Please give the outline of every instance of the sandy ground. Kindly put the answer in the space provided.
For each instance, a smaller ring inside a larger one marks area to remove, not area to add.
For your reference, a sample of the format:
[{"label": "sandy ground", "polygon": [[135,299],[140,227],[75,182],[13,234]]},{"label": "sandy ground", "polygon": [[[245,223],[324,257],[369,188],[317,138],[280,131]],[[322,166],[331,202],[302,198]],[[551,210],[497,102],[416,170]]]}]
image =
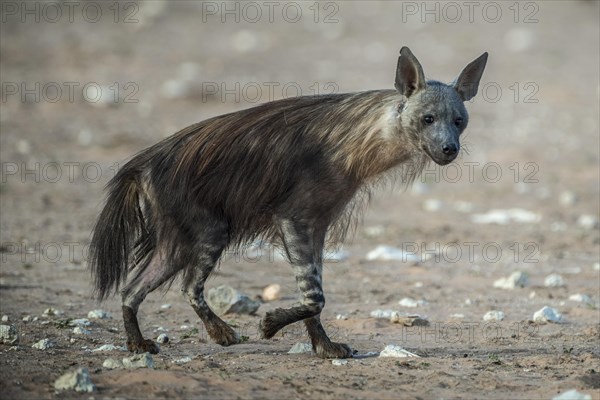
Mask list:
[{"label": "sandy ground", "polygon": [[[52,384],[62,373],[86,366],[97,389],[93,398],[372,398],[495,398],[548,399],[572,388],[600,399],[599,233],[599,3],[590,1],[455,3],[385,2],[262,3],[176,2],[167,6],[158,2],[120,3],[83,2],[71,12],[64,3],[3,2],[0,44],[2,92],[0,123],[1,183],[0,312],[20,333],[18,346],[0,345],[0,382],[2,398],[80,398],[76,392],[56,392]],[[428,76],[450,82],[466,64],[484,51],[491,53],[480,94],[469,107],[471,119],[462,156],[452,166],[431,169],[408,190],[386,188],[377,193],[352,239],[343,246],[349,258],[325,265],[324,282],[327,305],[321,317],[331,336],[364,354],[381,351],[387,344],[398,344],[422,358],[356,358],[338,366],[309,354],[286,354],[293,344],[309,340],[300,325],[290,326],[272,340],[262,340],[257,333],[259,319],[267,310],[297,301],[290,267],[265,253],[257,259],[229,256],[208,286],[229,285],[254,298],[270,283],[282,284],[282,300],[262,304],[255,316],[225,316],[248,341],[225,349],[208,341],[202,325],[177,288],[150,295],[140,310],[142,331],[152,339],[165,330],[171,339],[154,358],[156,368],[128,371],[102,368],[104,359],[129,356],[123,351],[89,352],[103,344],[123,345],[124,334],[117,297],[99,305],[93,300],[85,259],[91,226],[100,208],[104,185],[129,156],[192,122],[273,99],[296,95],[392,87],[398,49],[407,44],[421,61]],[[429,327],[407,327],[369,316],[377,308],[426,315]],[[67,322],[100,307],[112,314],[112,319],[92,320],[90,335],[76,335]],[[522,209],[526,220],[510,220],[505,224],[479,224],[473,217],[494,210]],[[367,260],[366,254],[380,245],[394,246],[416,256],[408,260]],[[511,290],[495,289],[492,282],[515,271],[528,273],[529,285]],[[533,324],[532,314],[544,306],[556,308],[564,317],[561,324]],[[562,276],[566,286],[545,288],[544,279],[553,272]],[[486,322],[481,318],[489,310],[504,311],[504,321]],[[404,296],[428,302],[415,309],[397,304]],[[49,350],[32,349],[31,345],[46,337],[57,345]],[[573,294],[588,294],[590,303],[568,299]],[[47,308],[62,310],[62,316],[42,316]],[[186,364],[172,362],[190,356]]]}]

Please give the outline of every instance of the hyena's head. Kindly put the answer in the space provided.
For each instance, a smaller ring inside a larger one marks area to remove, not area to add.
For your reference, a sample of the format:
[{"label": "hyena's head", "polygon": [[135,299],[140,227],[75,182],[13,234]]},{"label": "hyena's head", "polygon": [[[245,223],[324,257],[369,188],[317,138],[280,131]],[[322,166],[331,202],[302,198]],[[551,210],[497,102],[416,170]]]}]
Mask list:
[{"label": "hyena's head", "polygon": [[449,85],[435,81],[426,81],[420,63],[407,47],[402,47],[397,66],[395,85],[396,89],[404,96],[399,115],[400,130],[408,135],[408,139],[417,147],[419,151],[423,151],[436,163],[440,165],[446,165],[455,159],[460,149],[459,137],[466,127],[468,122],[468,114],[463,103],[473,98],[476,94],[486,63],[488,54],[484,53],[478,58],[466,66],[455,81]]}]

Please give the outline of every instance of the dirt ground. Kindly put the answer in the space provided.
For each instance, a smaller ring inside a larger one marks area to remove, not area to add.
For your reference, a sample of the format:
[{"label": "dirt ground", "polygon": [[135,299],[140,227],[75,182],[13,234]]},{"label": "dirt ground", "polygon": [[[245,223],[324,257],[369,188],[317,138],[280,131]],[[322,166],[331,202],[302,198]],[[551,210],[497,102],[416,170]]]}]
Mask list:
[{"label": "dirt ground", "polygon": [[[2,398],[81,398],[81,393],[54,391],[54,381],[67,371],[86,366],[98,389],[84,398],[194,398],[345,399],[448,398],[549,399],[572,388],[600,399],[599,149],[599,3],[594,1],[510,2],[241,2],[147,2],[119,3],[3,2],[0,45],[2,93],[0,120],[1,183],[0,312],[19,330],[19,344],[0,344],[0,381]],[[254,298],[271,282],[282,285],[282,299],[262,304],[256,315],[226,315],[246,341],[224,349],[211,342],[176,284],[169,292],[151,294],[139,310],[143,333],[150,339],[165,331],[171,339],[154,358],[155,369],[109,370],[101,366],[106,358],[127,358],[126,351],[89,352],[104,344],[125,344],[118,296],[99,305],[93,298],[85,258],[91,227],[100,209],[104,185],[129,156],[193,122],[274,99],[294,95],[392,88],[399,48],[409,45],[430,77],[449,82],[469,62],[485,51],[491,53],[478,96],[468,107],[471,117],[461,156],[453,165],[429,169],[410,189],[383,187],[374,197],[353,237],[343,247],[349,258],[325,265],[324,286],[327,302],[321,318],[331,336],[356,348],[359,356],[340,366],[308,354],[287,354],[293,344],[309,341],[300,323],[290,326],[271,340],[261,340],[257,332],[259,318],[272,308],[291,305],[297,300],[290,267],[270,253],[226,257],[208,287],[227,284]],[[430,326],[408,327],[369,316],[377,308],[425,315]],[[100,308],[113,314],[111,319],[91,320],[88,336],[75,334],[68,321]],[[408,260],[367,260],[367,254],[381,244],[410,252]],[[528,273],[529,285],[511,290],[493,288],[494,281],[516,271]],[[476,223],[474,217],[495,210],[525,209],[504,224]],[[553,307],[565,317],[562,323],[532,323],[533,313],[545,306]],[[375,354],[389,344],[398,344],[421,358],[380,358]],[[545,278],[553,272],[562,276],[565,286],[545,287]],[[46,337],[57,345],[47,350],[35,350],[31,345]],[[482,316],[490,310],[503,311],[503,321],[483,321]],[[427,301],[415,309],[397,304],[404,297]],[[587,303],[568,299],[576,293],[591,297]],[[63,311],[63,315],[43,316],[47,308]],[[190,356],[188,363],[173,362]]]}]

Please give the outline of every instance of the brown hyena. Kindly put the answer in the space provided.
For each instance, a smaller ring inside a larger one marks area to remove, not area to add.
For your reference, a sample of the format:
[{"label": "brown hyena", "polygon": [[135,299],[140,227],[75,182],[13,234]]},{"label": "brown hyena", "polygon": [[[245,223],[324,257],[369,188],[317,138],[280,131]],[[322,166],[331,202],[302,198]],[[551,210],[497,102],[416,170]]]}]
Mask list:
[{"label": "brown hyena", "polygon": [[259,237],[281,243],[292,266],[303,301],[301,305],[268,312],[261,323],[262,336],[270,338],[283,327],[300,320],[304,321],[315,352],[319,357],[349,357],[354,353],[348,345],[330,341],[319,319],[325,300],[322,287],[323,250],[327,240],[342,241],[359,199],[365,198],[372,184],[387,172],[400,170],[405,182],[414,179],[430,159],[443,166],[455,159],[460,149],[459,137],[467,125],[468,115],[463,103],[475,96],[487,59],[487,52],[469,64],[451,85],[426,80],[420,64],[408,48],[403,47],[398,60],[394,90],[377,90],[355,93],[299,97],[270,102],[256,107],[212,118],[188,127],[134,156],[109,183],[106,204],[94,228],[89,263],[100,300],[124,283],[121,291],[123,315],[129,351],[157,353],[158,348],[152,340],[144,340],[135,314],[146,295],[180,275],[192,306],[205,325],[212,339],[225,346],[240,342],[236,333],[209,308],[204,298],[204,285],[226,248],[238,247]]}]

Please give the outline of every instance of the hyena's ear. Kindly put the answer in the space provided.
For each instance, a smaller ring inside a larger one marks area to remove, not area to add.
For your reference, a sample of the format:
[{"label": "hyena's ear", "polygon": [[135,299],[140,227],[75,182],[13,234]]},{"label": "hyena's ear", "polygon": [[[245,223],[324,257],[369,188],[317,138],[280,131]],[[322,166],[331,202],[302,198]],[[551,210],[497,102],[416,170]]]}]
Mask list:
[{"label": "hyena's ear", "polygon": [[486,52],[466,66],[455,81],[453,85],[464,102],[470,100],[477,94],[479,83],[485,68],[488,56],[488,52]]},{"label": "hyena's ear", "polygon": [[395,88],[402,94],[407,97],[408,97],[426,87],[426,83],[422,67],[419,62],[408,47],[402,47],[398,60],[395,81]]}]

